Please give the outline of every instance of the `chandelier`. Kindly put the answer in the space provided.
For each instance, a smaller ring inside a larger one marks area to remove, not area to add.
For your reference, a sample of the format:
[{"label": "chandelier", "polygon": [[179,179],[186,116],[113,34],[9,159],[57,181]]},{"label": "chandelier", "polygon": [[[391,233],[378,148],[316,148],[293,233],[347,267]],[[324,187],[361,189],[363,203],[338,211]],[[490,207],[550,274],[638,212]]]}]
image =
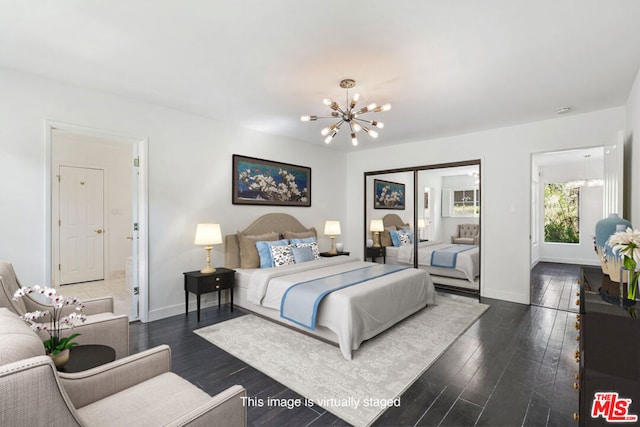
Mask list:
[{"label": "chandelier", "polygon": [[352,79],[343,79],[339,85],[342,88],[347,89],[346,96],[346,103],[344,108],[340,107],[338,103],[330,99],[324,99],[324,104],[329,107],[332,111],[330,116],[301,116],[301,122],[317,121],[320,118],[337,118],[337,122],[321,130],[321,134],[326,137],[324,141],[329,144],[345,124],[349,127],[352,143],[354,146],[358,146],[357,132],[363,130],[370,135],[374,139],[378,137],[378,132],[368,126],[376,127],[380,129],[384,127],[384,123],[374,120],[367,120],[360,117],[361,115],[372,112],[379,112],[391,110],[391,105],[387,103],[381,106],[374,103],[370,104],[359,109],[355,108],[360,95],[356,92],[349,101],[349,89],[355,87],[356,82]]}]

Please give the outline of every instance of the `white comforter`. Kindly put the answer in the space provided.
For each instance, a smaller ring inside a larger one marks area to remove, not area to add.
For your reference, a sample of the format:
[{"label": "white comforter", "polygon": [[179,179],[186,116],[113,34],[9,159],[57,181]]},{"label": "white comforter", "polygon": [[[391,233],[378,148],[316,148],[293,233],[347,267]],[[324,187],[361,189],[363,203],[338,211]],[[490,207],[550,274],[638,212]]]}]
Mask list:
[{"label": "white comforter", "polygon": [[[455,270],[462,271],[469,282],[474,282],[475,278],[479,275],[479,250],[477,246],[473,249],[458,253],[456,261]],[[435,250],[448,247],[452,245],[436,241],[418,242],[418,265],[427,266],[431,266],[431,253]],[[413,264],[414,252],[413,245],[403,246],[398,248],[398,261],[404,264]]]},{"label": "white comforter", "polygon": [[[377,278],[333,292],[326,296],[319,305],[316,322],[318,327],[326,327],[336,334],[342,354],[349,361],[352,357],[352,350],[356,350],[362,342],[380,333],[399,321],[429,304],[435,303],[435,291],[430,276],[424,270],[408,269]],[[256,270],[249,281],[247,298],[252,303],[279,310],[283,294],[293,284],[371,265],[353,257],[339,256],[294,265]]]}]

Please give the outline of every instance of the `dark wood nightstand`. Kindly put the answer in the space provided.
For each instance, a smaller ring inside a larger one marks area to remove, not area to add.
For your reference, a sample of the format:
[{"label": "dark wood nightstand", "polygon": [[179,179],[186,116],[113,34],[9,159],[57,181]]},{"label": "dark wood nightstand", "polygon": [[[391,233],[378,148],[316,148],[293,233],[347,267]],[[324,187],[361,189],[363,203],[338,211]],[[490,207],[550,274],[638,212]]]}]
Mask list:
[{"label": "dark wood nightstand", "polygon": [[198,271],[184,272],[184,279],[185,300],[186,314],[188,317],[188,306],[189,292],[197,294],[197,320],[200,321],[201,294],[212,292],[218,292],[218,307],[221,303],[220,290],[229,289],[231,313],[233,310],[233,290],[235,283],[235,270],[218,267],[214,273],[202,273]]},{"label": "dark wood nightstand", "polygon": [[321,252],[319,255],[322,257],[331,257],[343,255],[349,256],[350,252],[338,252],[334,254],[332,254],[328,252]]},{"label": "dark wood nightstand", "polygon": [[381,257],[383,258],[383,263],[386,263],[386,251],[384,246],[379,246],[381,247],[368,247],[366,248],[365,257],[365,262],[367,258],[371,258],[371,262],[375,262],[375,259]]}]

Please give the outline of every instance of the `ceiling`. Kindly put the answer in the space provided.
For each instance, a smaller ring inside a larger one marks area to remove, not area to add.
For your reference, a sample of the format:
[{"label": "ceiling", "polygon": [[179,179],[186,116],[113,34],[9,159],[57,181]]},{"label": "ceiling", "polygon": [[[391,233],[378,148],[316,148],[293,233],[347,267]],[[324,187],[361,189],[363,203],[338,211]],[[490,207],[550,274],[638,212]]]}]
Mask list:
[{"label": "ceiling", "polygon": [[[343,105],[345,92],[337,86],[342,78],[356,79],[361,104],[390,102],[393,110],[374,115],[386,125],[376,141],[362,134],[358,149],[416,141],[553,118],[558,107],[570,106],[572,115],[625,104],[640,63],[640,0],[542,0],[525,2],[509,0],[460,0],[456,1],[410,0],[383,1],[287,0],[96,0],[19,1],[0,0],[0,66],[37,74],[162,105],[268,133],[295,138],[310,144],[325,145],[319,130],[333,121],[301,123],[299,117],[304,114],[326,115],[323,98],[336,98]],[[353,150],[345,130],[329,145],[332,149]]]}]

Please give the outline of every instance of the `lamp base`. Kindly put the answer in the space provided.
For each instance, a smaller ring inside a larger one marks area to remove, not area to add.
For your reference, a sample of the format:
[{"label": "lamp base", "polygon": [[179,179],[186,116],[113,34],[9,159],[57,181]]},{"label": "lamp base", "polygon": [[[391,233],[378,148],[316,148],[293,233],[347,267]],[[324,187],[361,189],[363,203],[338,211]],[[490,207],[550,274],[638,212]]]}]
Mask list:
[{"label": "lamp base", "polygon": [[332,255],[336,255],[338,252],[334,249],[332,249],[327,252],[327,253]]},{"label": "lamp base", "polygon": [[200,272],[204,274],[207,274],[216,272],[216,269],[212,267],[206,267],[200,270]]}]

